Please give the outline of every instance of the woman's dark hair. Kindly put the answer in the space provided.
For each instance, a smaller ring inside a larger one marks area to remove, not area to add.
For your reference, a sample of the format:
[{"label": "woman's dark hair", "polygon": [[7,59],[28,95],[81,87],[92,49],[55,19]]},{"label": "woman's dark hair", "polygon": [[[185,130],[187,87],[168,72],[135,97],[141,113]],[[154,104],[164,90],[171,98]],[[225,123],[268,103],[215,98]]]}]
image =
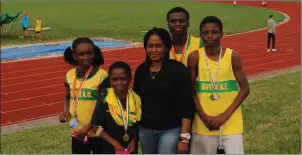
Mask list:
[{"label": "woman's dark hair", "polygon": [[[168,31],[162,28],[158,28],[154,27],[154,28],[150,30],[145,34],[144,39],[144,47],[146,51],[147,49],[147,45],[149,38],[153,35],[158,35],[162,41],[164,45],[166,48],[164,60],[171,59],[169,58],[170,56],[170,51],[172,46],[172,42],[170,34]],[[146,57],[146,63],[149,65],[147,66],[151,65],[151,60],[147,54]]]},{"label": "woman's dark hair", "polygon": [[123,61],[118,61],[114,62],[114,63],[110,65],[109,70],[109,78],[113,70],[119,68],[124,70],[127,76],[127,77],[131,78],[132,77],[131,74],[131,68],[128,63],[127,63]]},{"label": "woman's dark hair", "polygon": [[208,16],[206,17],[201,21],[200,25],[199,29],[200,27],[200,33],[202,32],[202,28],[205,24],[209,23],[213,23],[218,25],[220,29],[221,32],[223,32],[223,25],[221,21],[218,17],[214,16]]},{"label": "woman's dark hair", "polygon": [[78,64],[78,63],[74,58],[74,52],[75,52],[78,45],[82,43],[87,43],[92,45],[95,53],[95,57],[93,61],[92,65],[97,67],[104,64],[104,59],[101,51],[100,48],[98,48],[90,38],[86,37],[79,37],[73,41],[72,46],[65,49],[64,54],[64,61],[70,64],[71,65],[77,66]]}]

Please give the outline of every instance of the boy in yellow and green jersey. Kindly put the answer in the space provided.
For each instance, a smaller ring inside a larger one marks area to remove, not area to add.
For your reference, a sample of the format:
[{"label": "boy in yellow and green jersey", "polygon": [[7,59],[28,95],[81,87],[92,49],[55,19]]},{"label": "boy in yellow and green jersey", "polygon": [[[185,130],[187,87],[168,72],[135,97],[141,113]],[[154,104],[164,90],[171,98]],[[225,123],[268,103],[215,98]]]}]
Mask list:
[{"label": "boy in yellow and green jersey", "polygon": [[[192,126],[192,135],[191,148],[190,152],[193,154],[215,154],[219,143],[219,131],[222,130],[222,144],[224,147],[226,154],[244,154],[243,143],[243,123],[241,107],[240,106],[249,94],[249,85],[245,74],[243,70],[239,54],[231,49],[227,48],[221,46],[220,41],[223,36],[223,26],[221,20],[214,16],[208,16],[201,21],[200,29],[201,38],[205,47],[195,51],[190,54],[188,60],[188,67],[190,71],[195,91],[194,98],[197,114],[196,112]],[[238,82],[240,89],[236,87]]]}]

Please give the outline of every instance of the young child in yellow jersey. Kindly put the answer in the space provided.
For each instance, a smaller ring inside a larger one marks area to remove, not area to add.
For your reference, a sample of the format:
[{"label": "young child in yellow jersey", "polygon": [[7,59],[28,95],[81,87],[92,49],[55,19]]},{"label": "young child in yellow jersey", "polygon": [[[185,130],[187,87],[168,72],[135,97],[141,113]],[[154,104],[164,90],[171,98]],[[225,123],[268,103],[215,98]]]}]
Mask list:
[{"label": "young child in yellow jersey", "polygon": [[36,19],[35,29],[36,35],[36,39],[37,41],[41,41],[42,39],[42,34],[41,36],[42,30],[42,26],[43,28],[42,23],[42,22],[39,16],[37,16]]},{"label": "young child in yellow jersey", "polygon": [[[249,85],[245,74],[243,70],[239,54],[231,49],[223,47],[220,42],[223,36],[223,26],[221,20],[214,16],[208,16],[201,21],[200,26],[200,32],[204,47],[191,53],[188,60],[188,67],[191,73],[191,77],[193,81],[195,104],[197,112],[193,120],[192,127],[192,135],[191,148],[190,152],[193,154],[215,154],[219,143],[220,128],[222,131],[222,143],[226,154],[244,154],[243,141],[243,122],[241,108],[240,106],[249,94]],[[238,82],[240,90],[236,87]]]},{"label": "young child in yellow jersey", "polygon": [[101,152],[102,139],[96,135],[96,133],[91,130],[91,120],[97,100],[100,98],[101,90],[110,87],[109,83],[108,76],[107,72],[99,67],[100,65],[104,64],[104,59],[102,55],[101,51],[93,42],[90,38],[85,37],[81,37],[73,40],[72,46],[67,48],[64,53],[64,60],[69,64],[76,67],[68,71],[65,78],[65,85],[66,89],[63,107],[64,107],[64,111],[59,117],[60,122],[63,123],[67,122],[71,128],[70,130],[72,138],[72,154],[90,154],[91,152],[96,154],[100,154]]},{"label": "young child in yellow jersey", "polygon": [[141,118],[141,99],[132,89],[128,88],[132,78],[131,74],[131,70],[130,66],[126,63],[122,61],[118,61],[109,66],[109,78],[110,84],[112,88],[108,88],[104,99],[100,98],[97,103],[91,124],[98,127],[97,134],[105,140],[104,144],[102,146],[102,153],[105,154],[127,154],[132,153],[137,154],[137,134],[138,130],[137,123]]}]

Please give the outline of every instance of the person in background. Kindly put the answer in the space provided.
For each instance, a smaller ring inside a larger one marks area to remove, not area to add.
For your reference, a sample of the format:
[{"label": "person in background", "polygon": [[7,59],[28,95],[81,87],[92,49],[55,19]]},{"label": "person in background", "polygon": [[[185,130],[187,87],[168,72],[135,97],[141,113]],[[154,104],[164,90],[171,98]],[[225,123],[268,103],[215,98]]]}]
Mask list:
[{"label": "person in background", "polygon": [[269,18],[267,22],[268,33],[267,48],[267,52],[270,52],[270,43],[272,39],[272,51],[276,51],[275,44],[275,38],[276,32],[275,28],[276,24],[275,20],[273,19],[273,15],[269,15]]},{"label": "person in background", "polygon": [[42,29],[43,27],[42,22],[39,16],[37,16],[36,19],[35,29],[36,35],[36,40],[38,41],[42,41],[42,35],[41,32],[42,34]]},{"label": "person in background", "polygon": [[29,24],[28,20],[28,16],[27,12],[23,12],[22,17],[21,15],[22,20],[21,20],[23,31],[23,37],[28,37],[28,28]]}]

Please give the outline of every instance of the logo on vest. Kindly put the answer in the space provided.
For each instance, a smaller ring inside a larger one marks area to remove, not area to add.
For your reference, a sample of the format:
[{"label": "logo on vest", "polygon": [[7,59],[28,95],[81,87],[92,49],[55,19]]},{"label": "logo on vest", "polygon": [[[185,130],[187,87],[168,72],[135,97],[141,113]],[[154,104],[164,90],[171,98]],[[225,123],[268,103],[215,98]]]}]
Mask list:
[{"label": "logo on vest", "polygon": [[[95,90],[86,89],[82,89],[79,95],[79,100],[94,100],[98,99],[96,97],[97,91]],[[70,95],[70,99],[73,100],[74,95],[71,91]],[[76,95],[78,92],[78,90],[76,90]]]},{"label": "logo on vest", "polygon": [[[216,85],[214,89],[217,90],[228,90],[228,83],[218,83],[220,84]],[[213,90],[212,85],[213,84],[207,84],[203,83],[201,87],[202,87],[202,90]]]},{"label": "logo on vest", "polygon": [[200,93],[220,93],[227,92],[238,91],[237,85],[237,81],[235,80],[230,80],[228,81],[219,81],[215,88],[213,90],[212,86],[213,87],[210,81],[198,81],[196,85],[197,92]]}]

